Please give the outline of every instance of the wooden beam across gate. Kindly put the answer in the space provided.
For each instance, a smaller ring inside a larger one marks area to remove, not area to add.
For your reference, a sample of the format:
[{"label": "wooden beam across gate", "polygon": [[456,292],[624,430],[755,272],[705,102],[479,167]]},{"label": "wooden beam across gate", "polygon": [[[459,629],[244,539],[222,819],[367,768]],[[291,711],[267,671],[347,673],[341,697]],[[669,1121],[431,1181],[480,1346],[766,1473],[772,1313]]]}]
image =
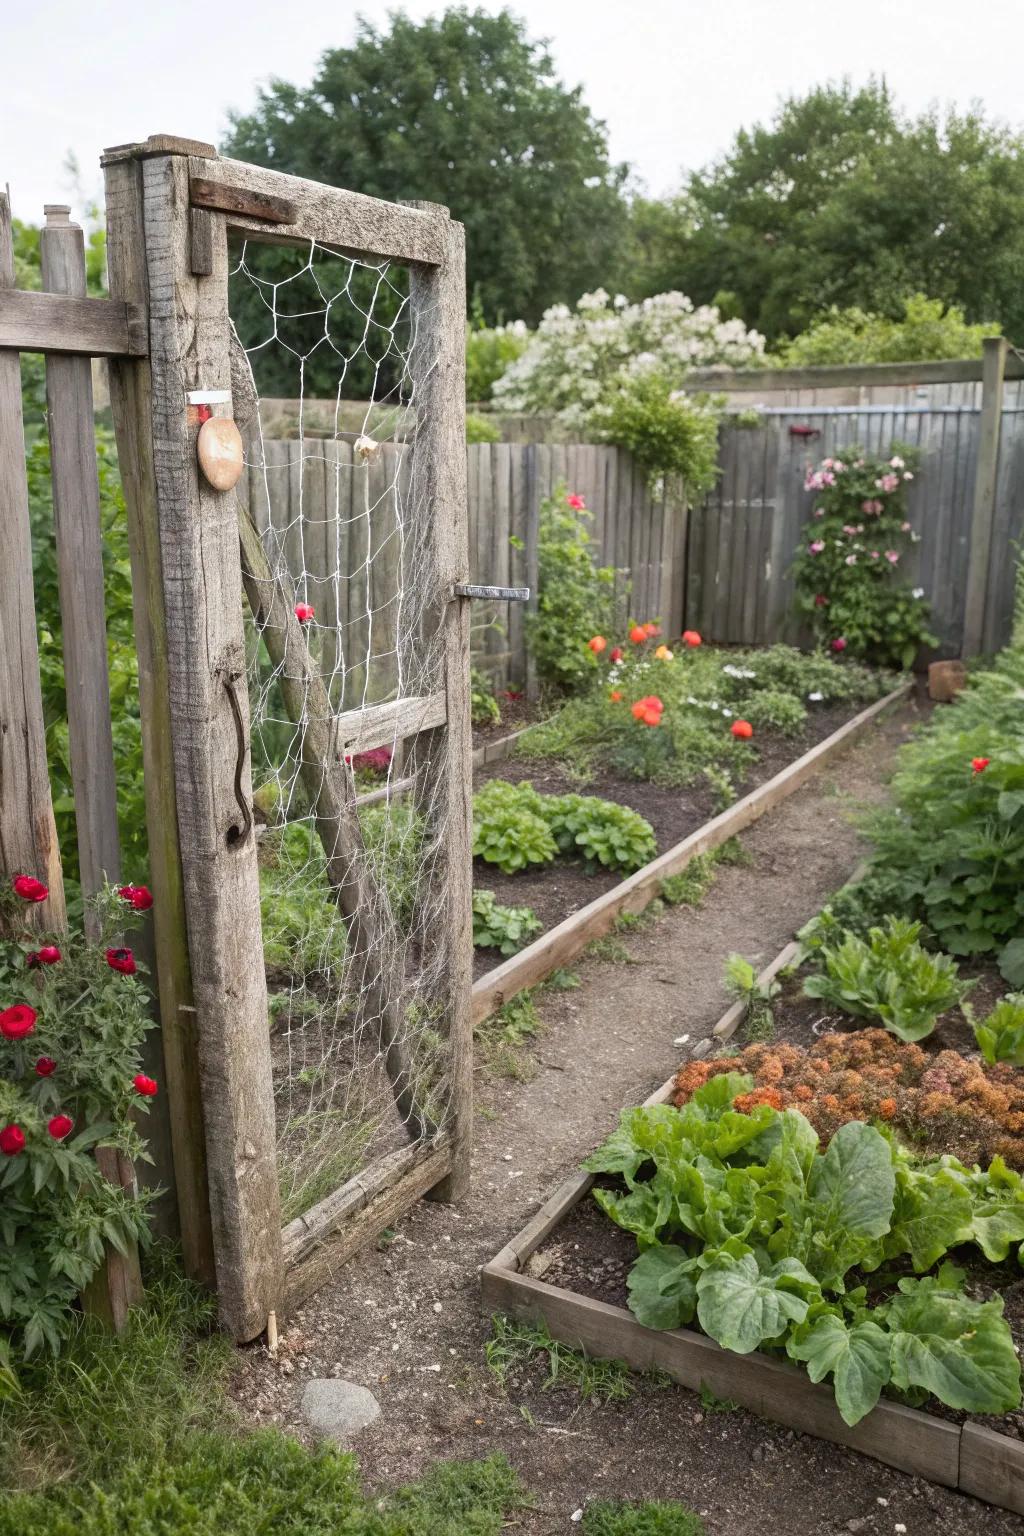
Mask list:
[{"label": "wooden beam across gate", "polygon": [[148,351],[146,311],[143,306],[118,300],[29,291],[7,288],[0,291],[0,349],[100,357],[144,357]]}]

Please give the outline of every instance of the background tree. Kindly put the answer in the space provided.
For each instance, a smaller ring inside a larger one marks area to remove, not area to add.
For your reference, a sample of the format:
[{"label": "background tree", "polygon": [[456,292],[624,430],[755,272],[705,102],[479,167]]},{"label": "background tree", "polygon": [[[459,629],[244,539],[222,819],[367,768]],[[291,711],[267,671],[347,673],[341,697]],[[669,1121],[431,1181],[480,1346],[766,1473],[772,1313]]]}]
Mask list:
[{"label": "background tree", "polygon": [[[262,93],[254,113],[234,117],[226,149],[239,158],[390,199],[421,198],[443,203],[466,225],[468,292],[488,321],[522,319],[533,324],[553,301],[571,301],[608,276],[627,228],[626,168],[610,163],[604,127],[583,103],[580,88],[568,89],[557,78],[545,44],[528,39],[523,24],[510,13],[453,8],[420,24],[394,12],[385,31],[361,19],[353,46],[326,51],[310,88],[275,81]],[[268,331],[259,295],[250,282],[236,290],[236,318],[247,344]],[[339,360],[322,346],[310,361],[305,380],[306,392],[335,393]],[[294,257],[260,251],[250,264],[261,277],[279,278],[297,271]],[[278,348],[267,347],[256,363],[262,389],[280,389]],[[286,296],[289,308],[301,309],[302,280],[295,280]],[[294,391],[295,359],[282,359]]]},{"label": "background tree", "polygon": [[883,82],[856,89],[845,82],[784,102],[772,123],[741,131],[722,160],[688,179],[685,208],[694,225],[690,236],[671,230],[652,258],[655,268],[644,291],[670,286],[683,289],[699,302],[733,295],[743,319],[773,340],[798,333],[830,306],[856,307],[899,319],[904,299],[915,292],[961,307],[969,323],[996,320],[1011,336],[1024,334],[1024,161],[1021,138],[977,112],[931,111],[913,120],[899,112]]}]

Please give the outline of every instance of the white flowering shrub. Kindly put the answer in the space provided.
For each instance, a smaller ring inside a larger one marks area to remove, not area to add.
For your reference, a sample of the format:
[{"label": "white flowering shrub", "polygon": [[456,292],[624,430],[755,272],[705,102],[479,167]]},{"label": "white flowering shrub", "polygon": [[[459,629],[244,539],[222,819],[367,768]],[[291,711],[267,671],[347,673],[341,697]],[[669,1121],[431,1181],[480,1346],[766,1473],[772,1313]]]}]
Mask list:
[{"label": "white flowering shrub", "polygon": [[493,400],[506,410],[553,414],[566,431],[583,431],[592,425],[595,408],[611,404],[614,394],[639,376],[659,375],[670,391],[679,390],[689,369],[716,365],[743,366],[759,362],[764,356],[765,339],[736,320],[723,320],[715,306],[697,306],[684,294],[670,291],[631,305],[622,294],[613,299],[602,289],[582,296],[574,309],[558,304],[547,310],[526,349],[493,386]]}]

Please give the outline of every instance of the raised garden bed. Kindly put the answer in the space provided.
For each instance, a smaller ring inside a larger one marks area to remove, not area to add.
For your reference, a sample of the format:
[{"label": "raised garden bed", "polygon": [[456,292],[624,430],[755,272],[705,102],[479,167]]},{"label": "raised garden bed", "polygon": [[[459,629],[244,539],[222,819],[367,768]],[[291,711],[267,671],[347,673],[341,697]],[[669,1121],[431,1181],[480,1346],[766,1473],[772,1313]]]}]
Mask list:
[{"label": "raised garden bed", "polygon": [[[1024,1514],[1024,1440],[1019,1438],[1020,1414],[1005,1417],[1010,1432],[977,1422],[883,1400],[855,1426],[848,1426],[839,1414],[830,1385],[813,1383],[798,1367],[762,1353],[738,1355],[691,1328],[661,1331],[644,1328],[618,1300],[624,1293],[625,1273],[636,1254],[634,1239],[601,1216],[590,1217],[585,1201],[595,1183],[595,1176],[583,1172],[566,1179],[532,1219],[481,1272],[484,1307],[532,1322],[543,1322],[556,1339],[596,1357],[621,1360],[637,1371],[661,1370],[689,1389],[704,1388],[783,1425],[851,1448],[904,1471],[959,1490],[1019,1514]],[[743,1005],[735,1005],[718,1022],[710,1038],[699,1043],[692,1055],[698,1058],[733,1036],[743,1017]],[[792,962],[797,946],[789,944],[757,978],[763,987]],[[646,1105],[670,1103],[676,1095],[676,1074],[647,1099]]]},{"label": "raised garden bed", "polygon": [[[610,874],[589,875],[568,865],[507,876],[487,865],[477,870],[477,884],[495,891],[499,899],[515,905],[530,904],[550,918],[570,907],[570,915],[557,922],[526,948],[479,976],[473,987],[473,1020],[479,1023],[513,996],[545,979],[551,972],[570,963],[594,940],[609,932],[621,914],[641,912],[660,895],[662,880],[683,870],[695,856],[720,846],[798,789],[815,772],[873,726],[880,715],[909,697],[915,685],[907,682],[839,726],[829,718],[830,731],[795,759],[778,768],[779,757],[766,759],[766,768],[775,772],[723,812],[706,820],[709,805],[700,799],[701,791],[666,791],[641,781],[621,781],[622,794],[612,794],[610,783],[601,786],[608,795],[641,810],[657,796],[664,827],[675,825],[679,840],[625,880]],[[516,773],[506,769],[501,776],[515,779]],[[521,776],[539,780],[527,770]],[[782,745],[782,761],[789,754]]]}]

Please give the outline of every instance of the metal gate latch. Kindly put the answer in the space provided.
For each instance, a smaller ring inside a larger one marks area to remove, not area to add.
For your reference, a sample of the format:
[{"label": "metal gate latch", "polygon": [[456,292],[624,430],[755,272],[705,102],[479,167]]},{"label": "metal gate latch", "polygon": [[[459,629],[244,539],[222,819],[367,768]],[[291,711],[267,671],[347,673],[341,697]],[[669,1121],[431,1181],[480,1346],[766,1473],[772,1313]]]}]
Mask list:
[{"label": "metal gate latch", "polygon": [[529,587],[509,587],[473,584],[456,584],[453,588],[453,596],[484,600],[524,602],[530,600],[531,592]]}]

